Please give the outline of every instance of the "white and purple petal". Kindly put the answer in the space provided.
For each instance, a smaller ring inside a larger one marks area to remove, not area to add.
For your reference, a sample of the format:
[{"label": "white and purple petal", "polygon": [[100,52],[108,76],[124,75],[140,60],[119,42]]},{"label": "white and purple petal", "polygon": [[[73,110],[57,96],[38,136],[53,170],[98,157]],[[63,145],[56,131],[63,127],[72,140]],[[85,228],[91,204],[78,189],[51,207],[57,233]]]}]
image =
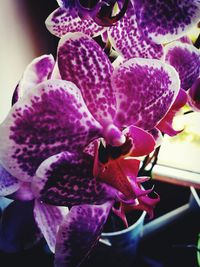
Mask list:
[{"label": "white and purple petal", "polygon": [[190,1],[186,0],[174,0],[170,1],[164,0],[157,0],[153,1],[145,0],[133,0],[134,5],[136,12],[137,20],[141,29],[142,29],[144,34],[158,44],[170,42],[179,38],[185,35],[185,33],[198,23],[200,16],[200,0],[194,0]]},{"label": "white and purple petal", "polygon": [[179,75],[181,82],[181,86],[184,90],[188,90],[193,84],[200,75],[200,53],[199,49],[198,49],[192,45],[185,43],[178,42],[174,42],[165,46],[165,61],[176,69]]},{"label": "white and purple petal", "polygon": [[114,26],[108,29],[109,39],[116,51],[126,59],[138,57],[145,58],[156,58],[158,59],[162,57],[163,53],[163,49],[162,45],[157,44],[150,40],[146,37],[138,26],[135,11],[133,6],[129,2],[129,6],[127,11],[123,18],[117,22]]},{"label": "white and purple petal", "polygon": [[12,102],[12,104],[15,104],[18,100],[20,98],[24,95],[24,93],[34,87],[38,84],[48,79],[53,71],[54,65],[55,64],[54,59],[52,55],[44,55],[34,59],[26,68],[22,77],[14,92]]},{"label": "white and purple petal", "polygon": [[94,179],[92,174],[93,170],[93,158],[86,154],[80,154],[67,152],[63,152],[59,154],[51,157],[43,162],[38,169],[35,176],[33,180],[32,187],[36,197],[47,203],[60,206],[70,206],[84,204],[101,204],[108,200],[115,198],[115,190],[109,186]]},{"label": "white and purple petal", "polygon": [[102,205],[86,205],[74,206],[70,211],[61,225],[58,232],[57,237],[56,244],[55,263],[55,267],[72,267],[79,266],[88,255],[92,249],[96,244],[99,238],[112,206],[114,202],[108,202]]},{"label": "white and purple petal", "polygon": [[66,207],[59,207],[48,205],[37,200],[35,200],[34,211],[34,217],[39,229],[40,229],[50,249],[54,254],[55,252],[56,239],[56,235],[58,231],[59,226],[62,222],[68,212],[68,208]]},{"label": "white and purple petal", "polygon": [[112,90],[110,78],[113,68],[108,58],[99,45],[93,40],[87,36],[80,33],[71,33],[62,38],[59,44],[58,55],[58,65],[62,79],[66,80],[71,81],[76,84],[81,91],[84,99],[88,108],[94,117],[101,123],[107,123],[107,121],[112,121],[112,119],[115,114],[115,97]]},{"label": "white and purple petal", "polygon": [[11,194],[19,189],[21,184],[21,181],[20,181],[13,176],[8,172],[7,172],[5,168],[0,164],[0,196],[6,196]]},{"label": "white and purple petal", "polygon": [[46,26],[49,31],[53,34],[58,37],[61,37],[70,32],[81,32],[88,35],[93,37],[98,35],[105,31],[105,28],[97,24],[90,18],[85,19],[81,19],[79,16],[78,10],[74,8],[67,7],[65,8],[62,7],[55,10],[50,14],[46,20]]},{"label": "white and purple petal", "polygon": [[25,96],[14,105],[7,117],[0,127],[1,134],[0,137],[0,159],[4,167],[14,176],[23,181],[30,181],[35,173],[41,162],[47,158],[64,150],[74,151],[83,149],[90,141],[99,136],[101,127],[89,112],[83,100],[79,89],[73,83],[60,80],[50,80],[42,83],[28,92]]},{"label": "white and purple petal", "polygon": [[114,89],[115,87],[117,102],[117,115],[115,119],[116,126],[127,127],[133,124],[145,130],[150,130],[156,126],[156,125],[167,112],[175,99],[180,87],[180,83],[178,74],[174,68],[167,64],[155,59],[145,59],[140,58],[136,59],[131,59],[127,61],[114,71],[112,78],[112,84]]}]

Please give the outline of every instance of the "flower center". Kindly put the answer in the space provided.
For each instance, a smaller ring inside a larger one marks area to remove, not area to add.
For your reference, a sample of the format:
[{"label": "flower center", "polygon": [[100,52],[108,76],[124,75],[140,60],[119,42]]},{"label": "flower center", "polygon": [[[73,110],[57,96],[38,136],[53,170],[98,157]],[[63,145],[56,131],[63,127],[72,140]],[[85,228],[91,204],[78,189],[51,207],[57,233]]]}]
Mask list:
[{"label": "flower center", "polygon": [[108,144],[115,147],[121,146],[126,142],[126,138],[124,134],[114,125],[112,124],[108,124],[110,125],[105,126],[103,131],[103,135],[107,144]]}]

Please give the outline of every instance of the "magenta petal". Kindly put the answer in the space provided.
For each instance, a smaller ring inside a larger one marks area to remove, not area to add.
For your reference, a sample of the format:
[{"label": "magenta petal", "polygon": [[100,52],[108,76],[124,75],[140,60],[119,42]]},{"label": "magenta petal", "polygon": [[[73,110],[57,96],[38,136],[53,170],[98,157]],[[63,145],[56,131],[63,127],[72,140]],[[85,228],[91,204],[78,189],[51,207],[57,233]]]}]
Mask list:
[{"label": "magenta petal", "polygon": [[176,96],[180,87],[180,83],[178,75],[174,68],[167,64],[155,59],[141,59],[131,59],[127,61],[115,70],[112,77],[112,84],[116,91],[117,103],[117,115],[115,119],[116,126],[126,127],[133,125],[137,126],[145,130],[149,130],[155,127],[156,125],[168,111]]},{"label": "magenta petal", "polygon": [[181,130],[177,130],[173,129],[173,120],[176,114],[187,102],[187,96],[186,92],[182,89],[181,88],[172,106],[165,116],[164,117],[159,123],[157,126],[158,129],[167,134],[170,136],[174,136],[183,131]]},{"label": "magenta petal", "polygon": [[190,89],[189,88],[188,95],[188,102],[191,107],[196,111],[200,111],[200,78],[198,78],[194,83]]},{"label": "magenta petal", "polygon": [[21,182],[10,174],[10,173],[5,170],[1,164],[0,165],[0,196],[5,196],[9,195],[18,190],[21,184]]},{"label": "magenta petal", "polygon": [[74,82],[78,87],[81,91],[84,99],[88,108],[92,114],[99,122],[103,123],[107,123],[108,120],[112,122],[112,119],[115,114],[115,99],[111,85],[110,77],[113,70],[113,68],[108,58],[99,45],[93,40],[85,35],[78,33],[72,33],[66,35],[60,42],[58,52],[58,64],[60,72],[62,79]]},{"label": "magenta petal", "polygon": [[131,139],[133,147],[129,156],[136,157],[147,155],[153,151],[155,147],[155,143],[154,139],[151,134],[139,128],[134,126],[130,126],[123,132]]},{"label": "magenta petal", "polygon": [[184,90],[188,90],[200,75],[200,53],[199,49],[198,49],[192,45],[184,43],[178,42],[174,42],[165,46],[165,61],[174,67],[177,71],[179,75],[181,82],[181,86]]},{"label": "magenta petal", "polygon": [[110,27],[108,31],[109,35],[109,39],[114,47],[118,53],[122,55],[125,59],[136,58],[134,57],[149,58],[161,58],[163,54],[163,49],[162,45],[157,44],[147,38],[146,37],[138,26],[135,12],[134,8],[130,3],[128,9],[128,10],[122,19],[117,22],[113,27]]},{"label": "magenta petal", "polygon": [[48,205],[37,200],[35,200],[34,211],[34,217],[37,224],[43,235],[46,240],[49,247],[52,252],[55,253],[56,237],[56,235],[58,231],[59,226],[68,212],[68,208],[64,207],[60,207],[52,206]]},{"label": "magenta petal", "polygon": [[41,198],[44,201],[51,204],[63,206],[68,206],[84,204],[101,204],[110,199],[113,199],[115,195],[115,190],[103,183],[99,182],[93,178],[92,174],[93,168],[93,158],[85,154],[81,156],[77,154],[66,152],[61,153],[51,157],[43,162],[38,169],[36,173],[36,176],[33,180],[32,186],[36,196]]},{"label": "magenta petal", "polygon": [[88,110],[81,96],[80,90],[72,83],[60,80],[50,80],[42,83],[28,92],[25,96],[14,105],[7,117],[0,127],[1,134],[0,137],[0,159],[7,170],[13,175],[19,179],[26,181],[30,181],[41,162],[47,158],[64,150],[74,151],[81,150],[94,138],[100,136],[100,125],[94,119]]},{"label": "magenta petal", "polygon": [[26,68],[22,77],[19,83],[14,92],[12,104],[15,104],[18,100],[20,98],[24,95],[24,93],[34,87],[38,84],[48,79],[50,76],[53,70],[54,64],[55,64],[54,59],[52,55],[44,55],[34,59]]},{"label": "magenta petal", "polygon": [[136,12],[138,22],[140,26],[144,33],[150,38],[157,43],[165,43],[170,42],[177,39],[185,34],[189,30],[198,23],[200,16],[200,7],[199,0],[187,1],[189,0],[183,0],[179,1],[175,0],[170,1],[164,0],[157,0],[153,1],[145,0],[133,0]]},{"label": "magenta petal", "polygon": [[11,253],[15,252],[19,252],[30,248],[38,242],[41,238],[41,234],[34,220],[33,211],[33,202],[16,202],[11,203],[4,211],[0,223],[0,250]]},{"label": "magenta petal", "polygon": [[96,24],[91,18],[83,19],[80,18],[77,9],[68,7],[64,8],[63,7],[55,10],[50,14],[46,20],[46,26],[49,31],[56,36],[61,37],[70,32],[80,32],[88,35],[89,36],[95,36],[101,34],[106,29]]},{"label": "magenta petal", "polygon": [[55,263],[55,267],[72,267],[79,266],[82,261],[87,257],[91,250],[97,242],[99,238],[104,225],[106,221],[113,203],[112,202],[108,202],[102,205],[88,205],[74,206],[70,211],[61,225],[58,232],[56,243]]}]

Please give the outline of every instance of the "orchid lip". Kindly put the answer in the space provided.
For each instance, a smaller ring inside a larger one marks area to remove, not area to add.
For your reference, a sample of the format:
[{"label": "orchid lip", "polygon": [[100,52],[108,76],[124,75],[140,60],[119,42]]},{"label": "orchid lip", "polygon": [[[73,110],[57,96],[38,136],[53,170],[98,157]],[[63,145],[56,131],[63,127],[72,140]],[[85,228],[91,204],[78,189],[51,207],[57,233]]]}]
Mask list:
[{"label": "orchid lip", "polygon": [[116,125],[110,124],[108,126],[107,125],[103,131],[103,134],[105,139],[107,143],[115,147],[121,146],[122,145],[126,142],[126,138],[124,134],[122,134],[122,132],[115,126]]}]

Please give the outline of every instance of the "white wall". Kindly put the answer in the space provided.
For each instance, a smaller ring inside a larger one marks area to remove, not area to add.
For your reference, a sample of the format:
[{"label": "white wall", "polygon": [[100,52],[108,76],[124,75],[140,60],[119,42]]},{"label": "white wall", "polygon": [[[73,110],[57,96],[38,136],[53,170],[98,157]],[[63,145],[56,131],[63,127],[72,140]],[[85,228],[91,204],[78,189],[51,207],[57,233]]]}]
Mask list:
[{"label": "white wall", "polygon": [[4,119],[8,112],[10,108],[10,104],[12,96],[13,91],[21,76],[25,67],[35,56],[34,47],[31,40],[31,35],[28,28],[28,23],[25,16],[22,15],[24,11],[17,6],[17,0],[0,0],[0,61],[0,122]]}]

